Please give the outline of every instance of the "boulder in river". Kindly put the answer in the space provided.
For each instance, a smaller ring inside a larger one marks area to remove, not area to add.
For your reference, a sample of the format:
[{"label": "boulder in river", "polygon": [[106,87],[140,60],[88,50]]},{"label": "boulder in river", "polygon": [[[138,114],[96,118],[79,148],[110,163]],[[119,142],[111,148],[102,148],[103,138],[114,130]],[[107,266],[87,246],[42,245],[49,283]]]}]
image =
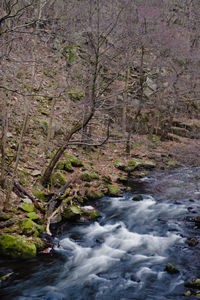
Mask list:
[{"label": "boulder in river", "polygon": [[166,271],[170,274],[176,274],[180,272],[175,266],[170,263],[168,263],[165,268],[165,272]]},{"label": "boulder in river", "polygon": [[131,199],[134,201],[142,201],[143,199],[142,195],[136,195]]},{"label": "boulder in river", "polygon": [[194,280],[187,282],[184,283],[184,286],[190,288],[198,288],[199,290],[200,286],[200,279],[194,279]]},{"label": "boulder in river", "polygon": [[195,238],[190,238],[187,242],[188,245],[191,246],[196,246],[198,244],[198,240]]}]

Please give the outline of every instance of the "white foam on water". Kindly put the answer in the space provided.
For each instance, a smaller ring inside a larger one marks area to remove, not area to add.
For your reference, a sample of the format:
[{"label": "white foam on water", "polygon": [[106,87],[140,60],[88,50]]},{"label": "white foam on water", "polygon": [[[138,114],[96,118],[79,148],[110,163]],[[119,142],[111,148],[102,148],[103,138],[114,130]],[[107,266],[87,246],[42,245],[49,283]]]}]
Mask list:
[{"label": "white foam on water", "polygon": [[[124,222],[120,221],[113,224],[108,224],[102,225],[96,222],[86,227],[79,228],[79,231],[87,241],[94,241],[99,238],[101,242],[92,247],[85,247],[78,244],[69,238],[64,238],[60,243],[62,251],[70,251],[70,255],[67,262],[65,263],[60,282],[58,286],[62,288],[76,284],[82,284],[85,282],[99,278],[99,274],[103,272],[108,272],[111,267],[120,263],[122,259],[127,253],[132,267],[139,264],[139,268],[135,275],[141,281],[140,285],[142,286],[142,282],[150,275],[158,276],[158,280],[162,278],[164,272],[152,270],[153,266],[164,263],[167,257],[167,250],[176,243],[183,243],[184,239],[174,233],[166,232],[164,236],[160,236],[154,231],[147,234],[143,234],[136,232],[129,231]],[[117,198],[111,201],[112,210],[116,208],[120,210],[126,209],[127,218],[136,218],[135,222],[145,216],[143,221],[151,226],[152,217],[155,217],[161,213],[165,213],[167,215],[172,213],[177,214],[185,209],[183,206],[177,206],[178,211],[174,212],[174,208],[167,204],[156,204],[156,202],[150,195],[148,198],[138,202],[123,200]]]}]

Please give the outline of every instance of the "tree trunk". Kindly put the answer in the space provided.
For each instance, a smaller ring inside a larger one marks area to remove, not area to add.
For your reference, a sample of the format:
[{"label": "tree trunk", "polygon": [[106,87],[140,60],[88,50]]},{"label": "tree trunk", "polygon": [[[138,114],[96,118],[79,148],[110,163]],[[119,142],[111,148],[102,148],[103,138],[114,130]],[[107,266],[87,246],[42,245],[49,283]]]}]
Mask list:
[{"label": "tree trunk", "polygon": [[50,162],[43,175],[41,179],[41,182],[43,186],[47,186],[50,180],[51,174],[58,161],[59,160],[66,149],[70,140],[74,134],[78,132],[88,124],[88,123],[92,118],[94,114],[94,109],[92,109],[90,113],[83,123],[79,123],[74,127],[72,128],[70,132],[66,135],[64,144],[58,149],[53,157]]}]

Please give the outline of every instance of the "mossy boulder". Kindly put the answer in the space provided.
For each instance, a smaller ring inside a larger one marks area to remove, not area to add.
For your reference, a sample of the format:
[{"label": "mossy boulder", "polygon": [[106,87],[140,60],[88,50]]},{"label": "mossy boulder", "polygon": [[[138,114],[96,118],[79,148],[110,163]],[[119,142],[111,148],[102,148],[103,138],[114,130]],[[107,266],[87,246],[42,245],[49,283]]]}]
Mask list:
[{"label": "mossy boulder", "polygon": [[70,162],[73,167],[83,167],[84,165],[82,161],[83,160],[81,160],[78,158],[74,156],[70,155],[66,153],[64,155],[67,159],[67,161],[71,161]]},{"label": "mossy boulder", "polygon": [[128,163],[128,168],[127,166],[126,171],[131,172],[135,170],[138,165],[138,162],[137,161],[132,159],[132,161],[131,159]]},{"label": "mossy boulder", "polygon": [[7,256],[14,258],[21,258],[23,259],[32,258],[36,256],[36,248],[35,244],[29,241],[28,240],[17,235],[18,236],[7,235],[4,235],[0,236],[0,253]]},{"label": "mossy boulder", "polygon": [[57,169],[62,170],[64,170],[71,173],[74,172],[71,162],[68,160],[66,161],[59,161],[57,165]]},{"label": "mossy boulder", "polygon": [[30,241],[35,244],[37,251],[41,251],[48,247],[48,245],[42,238],[36,237],[31,237]]},{"label": "mossy boulder", "polygon": [[102,198],[104,195],[104,193],[100,191],[92,190],[94,189],[88,189],[90,190],[86,190],[85,195],[85,197],[89,200],[96,200]]},{"label": "mossy boulder", "polygon": [[180,272],[175,266],[170,263],[168,263],[165,268],[165,272],[166,271],[170,274],[176,274]]},{"label": "mossy boulder", "polygon": [[129,173],[130,172],[141,170],[150,170],[156,167],[156,166],[155,162],[154,162],[150,160],[145,160],[133,159],[129,161],[126,170]]},{"label": "mossy boulder", "polygon": [[194,280],[187,282],[184,283],[184,286],[190,288],[198,288],[199,290],[200,286],[200,279],[194,279]]},{"label": "mossy boulder", "polygon": [[47,201],[47,199],[45,195],[45,192],[43,191],[38,190],[34,190],[33,193],[33,194],[38,200],[43,201]]},{"label": "mossy boulder", "polygon": [[112,180],[110,176],[109,175],[105,175],[101,177],[103,178],[102,179],[105,183],[110,184],[112,183]]},{"label": "mossy boulder", "polygon": [[24,202],[22,203],[21,203],[20,207],[22,207],[20,208],[26,212],[34,212],[35,210],[35,209],[34,205],[29,203]]},{"label": "mossy boulder", "polygon": [[142,201],[143,199],[142,195],[136,195],[131,199],[134,201]]},{"label": "mossy boulder", "polygon": [[195,238],[190,238],[187,242],[188,245],[191,246],[196,246],[198,244],[198,240]]},{"label": "mossy boulder", "polygon": [[51,185],[55,187],[59,187],[58,188],[66,184],[67,181],[65,175],[59,171],[58,171],[54,173],[53,173],[51,177]]},{"label": "mossy boulder", "polygon": [[6,221],[12,218],[13,216],[12,215],[1,212],[0,215],[0,221]]},{"label": "mossy boulder", "polygon": [[127,168],[126,164],[122,162],[119,160],[115,160],[114,162],[114,166],[118,169],[124,171],[126,171],[126,167]]},{"label": "mossy boulder", "polygon": [[83,206],[85,207],[81,207],[82,216],[81,219],[83,221],[88,221],[96,219],[99,217],[99,213],[98,212],[94,207],[90,206]]},{"label": "mossy boulder", "polygon": [[153,169],[156,167],[156,163],[154,161],[150,160],[140,160],[142,161],[138,161],[138,163],[136,167],[138,169],[152,170]]},{"label": "mossy boulder", "polygon": [[43,227],[37,224],[33,221],[30,219],[26,218],[23,220],[18,222],[18,224],[21,234],[23,234],[27,236],[32,236],[37,237],[41,235],[43,231]]},{"label": "mossy boulder", "polygon": [[31,212],[26,215],[26,216],[32,220],[38,220],[39,218],[39,217],[35,212]]},{"label": "mossy boulder", "polygon": [[187,290],[184,294],[184,296],[191,296],[192,294],[193,293],[189,290]]},{"label": "mossy boulder", "polygon": [[107,195],[111,197],[116,197],[121,196],[121,191],[119,189],[112,185],[107,185]]},{"label": "mossy boulder", "polygon": [[62,217],[66,218],[64,219],[69,219],[74,218],[81,215],[81,210],[78,206],[72,205],[74,206],[67,206],[64,210],[62,214]]},{"label": "mossy boulder", "polygon": [[58,161],[57,165],[57,169],[62,170],[66,169],[65,168],[65,161]]},{"label": "mossy boulder", "polygon": [[177,162],[177,161],[173,159],[169,159],[167,163],[168,167],[180,167],[181,165],[181,164]]},{"label": "mossy boulder", "polygon": [[82,181],[90,182],[94,180],[98,180],[99,178],[99,176],[93,173],[91,173],[87,171],[83,173],[82,173],[81,177]]},{"label": "mossy boulder", "polygon": [[66,171],[71,173],[74,172],[72,165],[72,164],[68,159],[65,163],[65,166],[64,170],[66,170]]}]

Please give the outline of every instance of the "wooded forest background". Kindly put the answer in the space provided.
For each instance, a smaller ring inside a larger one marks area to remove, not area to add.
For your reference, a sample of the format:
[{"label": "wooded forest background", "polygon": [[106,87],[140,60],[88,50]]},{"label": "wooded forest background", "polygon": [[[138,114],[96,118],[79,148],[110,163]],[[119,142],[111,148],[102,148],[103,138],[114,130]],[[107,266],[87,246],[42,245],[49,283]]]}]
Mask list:
[{"label": "wooded forest background", "polygon": [[[151,135],[155,139],[176,139],[175,135],[199,138],[199,118],[200,42],[200,2],[196,0],[146,0],[142,1],[122,0],[2,0],[0,4],[0,82],[1,168],[1,187],[8,189],[4,208],[8,206],[15,179],[20,172],[20,160],[24,161],[21,153],[26,153],[26,160],[30,160],[33,164],[41,163],[42,171],[41,181],[44,186],[48,185],[52,172],[63,153],[69,146],[80,145],[89,147],[100,145],[108,141],[123,142],[126,146],[126,152],[130,153],[132,138],[134,133]],[[187,125],[184,120],[196,119],[195,126]],[[9,176],[9,185],[5,182]]]}]

